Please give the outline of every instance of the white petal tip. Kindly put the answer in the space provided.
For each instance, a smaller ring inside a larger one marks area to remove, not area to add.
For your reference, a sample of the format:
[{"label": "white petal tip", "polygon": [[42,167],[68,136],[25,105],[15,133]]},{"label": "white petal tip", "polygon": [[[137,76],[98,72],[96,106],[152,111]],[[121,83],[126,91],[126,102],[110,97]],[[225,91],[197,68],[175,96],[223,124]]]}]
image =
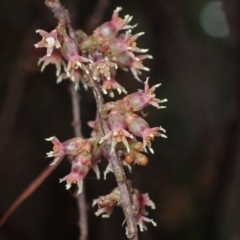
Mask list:
[{"label": "white petal tip", "polygon": [[167,139],[168,137],[166,135],[162,134],[160,136]]},{"label": "white petal tip", "polygon": [[51,141],[56,138],[54,137],[56,136],[51,136],[53,137],[45,138],[46,141]]},{"label": "white petal tip", "polygon": [[151,148],[149,148],[149,151],[153,154],[154,154],[154,150]]}]

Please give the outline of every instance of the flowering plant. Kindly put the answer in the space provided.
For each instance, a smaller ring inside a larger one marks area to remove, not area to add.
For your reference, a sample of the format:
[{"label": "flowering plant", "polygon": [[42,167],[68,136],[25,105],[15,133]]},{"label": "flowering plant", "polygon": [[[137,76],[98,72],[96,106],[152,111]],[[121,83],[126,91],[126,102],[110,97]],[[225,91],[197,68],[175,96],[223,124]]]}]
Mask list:
[{"label": "flowering plant", "polygon": [[[67,155],[71,161],[71,172],[59,181],[66,182],[66,189],[70,189],[73,184],[77,184],[78,189],[77,194],[83,197],[84,193],[83,181],[90,170],[94,170],[98,180],[101,176],[98,165],[102,159],[106,159],[108,164],[104,174],[104,180],[109,172],[113,172],[119,185],[112,192],[105,196],[101,196],[93,201],[93,206],[98,205],[95,215],[109,218],[115,206],[119,206],[123,208],[126,224],[126,234],[129,239],[138,239],[137,226],[142,231],[147,229],[145,222],[149,222],[156,226],[155,222],[147,216],[146,206],[155,209],[155,205],[147,193],[143,194],[137,189],[132,187],[130,181],[125,178],[124,166],[130,170],[136,164],[144,166],[148,164],[147,152],[154,153],[151,143],[157,135],[166,139],[165,130],[162,126],[150,127],[143,115],[143,110],[150,105],[160,109],[166,107],[161,104],[168,100],[156,98],[155,91],[159,84],[150,87],[147,79],[144,83],[144,88],[128,95],[126,89],[117,82],[116,75],[119,68],[126,71],[130,70],[136,80],[143,82],[140,78],[141,71],[150,71],[143,64],[143,60],[153,58],[147,54],[148,49],[142,49],[137,46],[137,39],[145,33],[141,32],[134,34],[132,32],[136,25],[131,25],[132,16],[127,15],[122,18],[118,15],[122,8],[118,7],[114,10],[111,20],[102,24],[93,31],[92,35],[89,36],[81,30],[76,31],[72,29],[67,11],[58,0],[46,0],[46,4],[54,13],[58,21],[58,26],[49,33],[44,30],[35,31],[43,38],[33,46],[37,48],[46,48],[46,55],[39,59],[39,63],[42,72],[48,64],[56,65],[57,84],[64,79],[69,79],[74,85],[73,93],[74,97],[82,84],[85,89],[91,88],[95,96],[97,108],[97,112],[95,120],[88,123],[92,129],[91,138],[84,138],[76,126],[76,136],[63,142],[59,141],[55,136],[47,138],[53,145],[53,150],[47,153],[47,157],[54,158],[50,165],[55,166]],[[115,90],[120,94],[126,94],[122,99],[104,103],[103,95],[109,94],[110,97],[114,97]],[[74,116],[79,119],[78,113]],[[80,211],[86,211],[83,207]],[[78,103],[75,107],[79,108]]]},{"label": "flowering plant", "polygon": [[[93,201],[93,206],[98,204],[97,216],[109,217],[115,206],[123,206],[127,223],[126,233],[129,239],[137,235],[136,226],[137,224],[141,231],[147,229],[144,222],[152,222],[156,226],[154,221],[146,217],[145,205],[155,209],[155,205],[146,194],[141,194],[139,190],[132,188],[130,183],[126,179],[123,166],[130,168],[135,164],[144,165],[148,164],[147,150],[154,153],[151,143],[155,136],[160,136],[166,138],[165,131],[161,126],[151,128],[141,115],[141,111],[150,105],[159,109],[164,108],[161,104],[168,100],[155,98],[155,89],[161,85],[159,83],[149,88],[148,79],[144,82],[144,89],[125,96],[121,100],[104,103],[102,93],[113,97],[115,89],[119,94],[128,92],[116,80],[117,69],[130,70],[134,78],[142,82],[139,77],[142,70],[146,71],[150,70],[143,65],[143,60],[153,58],[145,52],[149,50],[137,47],[137,40],[144,32],[132,34],[132,30],[137,25],[130,25],[133,16],[126,15],[123,19],[118,15],[122,8],[118,7],[114,10],[111,20],[103,24],[94,30],[92,35],[88,36],[81,30],[70,32],[68,22],[60,20],[57,27],[49,33],[43,30],[36,30],[43,39],[34,46],[38,48],[45,47],[48,53],[38,61],[42,66],[42,71],[49,63],[56,64],[57,83],[67,78],[74,83],[76,92],[79,88],[79,84],[83,85],[85,89],[89,87],[94,91],[98,112],[94,121],[88,122],[93,131],[89,139],[78,136],[61,143],[56,137],[51,137],[45,140],[53,142],[53,151],[47,152],[47,157],[54,157],[52,166],[63,156],[71,156],[71,172],[59,181],[66,181],[66,189],[70,188],[73,183],[78,185],[78,195],[82,193],[83,180],[92,168],[95,172],[99,180],[100,176],[98,164],[103,157],[108,160],[108,165],[104,173],[104,179],[109,172],[114,172],[119,185],[108,195],[99,197]],[[128,208],[130,209],[130,213],[126,214]]]}]

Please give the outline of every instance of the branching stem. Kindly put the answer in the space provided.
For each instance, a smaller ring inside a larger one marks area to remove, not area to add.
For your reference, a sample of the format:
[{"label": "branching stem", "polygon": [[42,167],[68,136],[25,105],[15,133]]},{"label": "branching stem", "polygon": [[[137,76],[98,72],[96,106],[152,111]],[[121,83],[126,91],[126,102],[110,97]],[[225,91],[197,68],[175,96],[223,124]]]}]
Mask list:
[{"label": "branching stem", "polygon": [[[121,195],[121,205],[123,209],[126,220],[127,226],[127,237],[131,240],[138,240],[138,236],[136,220],[133,207],[132,206],[130,195],[128,187],[128,183],[126,177],[121,161],[119,160],[116,152],[111,153],[111,149],[109,144],[105,144],[106,151],[110,153],[111,158],[109,160],[116,178]],[[71,26],[70,21],[68,10],[64,8],[61,4],[59,0],[46,0],[45,3],[47,7],[49,7],[54,14],[55,18],[57,18],[60,23],[66,24],[70,35],[77,44],[78,41],[75,32]],[[105,119],[104,118],[102,111],[104,101],[103,100],[102,93],[97,83],[92,79],[90,79],[93,91],[95,96],[97,107],[98,116],[102,126],[102,130],[103,134],[107,133],[109,130]],[[75,114],[74,116],[74,124],[81,121],[76,121]],[[74,106],[74,113],[77,112]],[[79,238],[82,240],[84,238]],[[78,130],[75,130],[76,133]],[[82,222],[82,218],[80,221]],[[80,208],[80,203],[79,206]]]},{"label": "branching stem", "polygon": [[[111,152],[111,148],[109,144],[105,144],[105,146],[104,146],[111,157],[109,161],[111,164],[121,195],[121,205],[126,219],[127,227],[127,237],[132,240],[138,240],[138,236],[136,220],[133,207],[132,206],[130,195],[128,187],[128,182],[121,162],[118,158],[116,151],[115,150],[112,154]],[[98,116],[102,126],[102,130],[105,135],[109,130],[106,121],[104,118],[102,111],[103,107],[103,99],[101,91],[97,83],[92,79],[91,80],[92,89],[93,91],[95,96],[97,107]]]}]

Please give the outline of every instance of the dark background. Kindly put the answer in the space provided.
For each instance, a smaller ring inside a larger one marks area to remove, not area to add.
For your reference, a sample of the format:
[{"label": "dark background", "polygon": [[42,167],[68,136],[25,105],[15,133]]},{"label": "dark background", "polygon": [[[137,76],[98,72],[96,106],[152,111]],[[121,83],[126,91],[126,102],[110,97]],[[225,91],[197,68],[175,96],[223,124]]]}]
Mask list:
[{"label": "dark background", "polygon": [[[134,186],[140,189],[143,193],[148,192],[158,209],[149,212],[149,216],[159,224],[156,228],[147,223],[148,231],[140,234],[140,239],[185,240],[219,239],[240,240],[240,154],[239,150],[240,70],[240,3],[236,0],[228,0],[209,6],[213,1],[201,0],[155,0],[149,1],[143,0],[119,1],[68,0],[63,3],[70,11],[74,28],[81,28],[90,34],[96,25],[110,19],[113,10],[118,6],[123,6],[122,17],[126,14],[134,15],[133,23],[140,23],[134,32],[147,32],[138,42],[139,47],[148,48],[155,59],[144,62],[152,71],[141,76],[143,80],[150,75],[150,84],[163,83],[157,90],[158,98],[168,98],[167,110],[157,110],[149,106],[147,120],[152,127],[161,125],[167,129],[168,140],[157,138],[153,145],[156,154],[149,156],[150,161],[146,167],[136,166],[131,177]],[[62,141],[73,138],[71,101],[68,80],[56,86],[54,66],[47,67],[42,74],[37,66],[38,58],[44,55],[45,50],[34,48],[33,44],[40,40],[40,36],[34,33],[36,29],[53,30],[57,22],[41,0],[1,0],[0,5],[0,217],[11,204],[37,175],[46,168],[51,161],[44,156],[53,146],[43,139],[55,135]],[[73,191],[66,191],[64,185],[58,180],[70,172],[70,163],[65,160],[40,187],[17,209],[0,230],[0,240],[78,240],[78,211],[75,199],[72,196]],[[125,229],[121,225],[124,219],[121,209],[115,209],[110,219],[103,219],[94,215],[95,210],[91,206],[92,200],[111,191],[116,185],[113,175],[109,174],[107,181],[97,179],[91,171],[85,180],[87,199],[89,206],[89,222],[90,240],[127,239],[124,235]],[[88,138],[90,130],[85,123],[95,118],[95,102],[91,92],[80,91],[83,133]],[[131,93],[142,87],[130,74],[119,71],[117,80]],[[106,161],[101,162],[101,171],[106,167]]]}]

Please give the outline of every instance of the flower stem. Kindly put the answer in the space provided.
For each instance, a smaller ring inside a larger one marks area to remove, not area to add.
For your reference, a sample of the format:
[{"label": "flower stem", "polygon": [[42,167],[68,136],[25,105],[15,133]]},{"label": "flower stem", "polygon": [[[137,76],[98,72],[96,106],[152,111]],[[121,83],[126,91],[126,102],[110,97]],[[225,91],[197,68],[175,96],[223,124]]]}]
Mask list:
[{"label": "flower stem", "polygon": [[[118,158],[116,151],[112,153],[111,152],[111,148],[109,144],[105,144],[105,148],[107,152],[108,152],[112,154],[108,154],[112,157],[108,159],[112,166],[113,171],[121,194],[121,206],[123,210],[126,219],[127,227],[127,237],[132,240],[138,240],[138,234],[136,220],[133,207],[132,208],[132,204],[128,187],[129,185],[121,162]],[[98,84],[92,79],[91,80],[91,86],[95,96],[97,107],[98,116],[100,120],[102,126],[102,130],[104,135],[109,131],[108,128],[107,124],[102,112],[103,106],[104,101],[103,100],[102,93],[100,89]]]},{"label": "flower stem", "polygon": [[[85,194],[84,185],[83,185],[81,194],[75,194],[76,199],[77,201],[79,212],[79,219],[80,235],[79,240],[87,240],[88,238],[88,224],[87,207]],[[70,89],[71,96],[72,100],[73,116],[73,122],[72,124],[74,128],[76,138],[77,137],[83,137],[81,129],[80,111],[79,98],[80,98],[78,93],[77,92],[74,87],[74,83],[72,83]]]}]

